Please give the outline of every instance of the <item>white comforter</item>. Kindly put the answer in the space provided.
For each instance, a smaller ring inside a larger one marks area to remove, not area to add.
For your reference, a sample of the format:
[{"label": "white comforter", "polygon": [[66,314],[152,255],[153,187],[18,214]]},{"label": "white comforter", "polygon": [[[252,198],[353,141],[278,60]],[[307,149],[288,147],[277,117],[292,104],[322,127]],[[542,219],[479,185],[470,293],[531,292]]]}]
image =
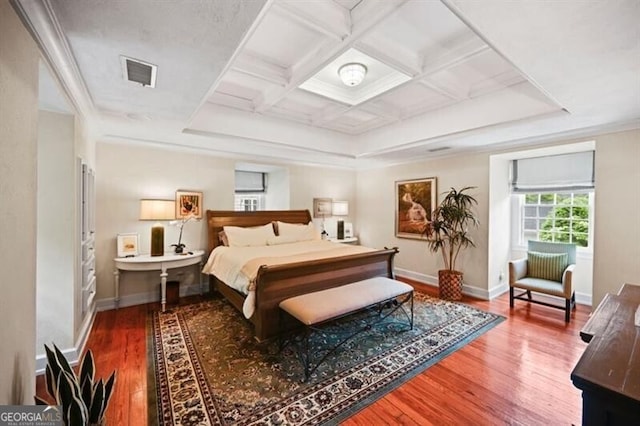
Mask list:
[{"label": "white comforter", "polygon": [[[287,258],[314,253],[320,258],[339,256],[349,254],[361,253],[374,250],[366,247],[345,245],[322,240],[316,240],[269,246],[251,247],[234,247],[218,246],[212,251],[202,272],[213,275],[226,284],[247,296],[243,305],[243,314],[249,319],[255,311],[255,288],[253,284],[260,265],[269,265],[286,263]],[[252,264],[250,262],[258,258],[265,261]],[[336,254],[329,254],[332,250]],[[249,268],[245,267],[249,264]]]}]

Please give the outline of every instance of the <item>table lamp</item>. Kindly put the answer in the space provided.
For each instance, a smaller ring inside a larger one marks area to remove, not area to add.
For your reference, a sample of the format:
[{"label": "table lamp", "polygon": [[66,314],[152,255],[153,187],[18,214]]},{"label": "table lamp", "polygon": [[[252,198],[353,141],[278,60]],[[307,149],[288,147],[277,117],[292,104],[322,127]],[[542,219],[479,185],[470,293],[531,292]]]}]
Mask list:
[{"label": "table lamp", "polygon": [[140,202],[140,220],[149,220],[156,221],[151,229],[151,247],[150,256],[160,256],[164,255],[164,226],[158,221],[175,220],[175,202],[172,200],[146,199],[142,199]]},{"label": "table lamp", "polygon": [[[347,216],[349,213],[349,207],[347,201],[333,201],[332,206],[332,216]],[[337,220],[337,238],[340,240],[344,239],[344,220]]]}]

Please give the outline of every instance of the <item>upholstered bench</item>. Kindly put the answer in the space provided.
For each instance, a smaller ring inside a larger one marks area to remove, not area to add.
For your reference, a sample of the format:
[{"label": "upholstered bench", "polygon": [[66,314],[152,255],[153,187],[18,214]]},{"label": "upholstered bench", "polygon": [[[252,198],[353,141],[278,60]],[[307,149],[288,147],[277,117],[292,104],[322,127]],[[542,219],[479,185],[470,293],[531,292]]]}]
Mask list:
[{"label": "upholstered bench", "polygon": [[[398,310],[406,303],[410,301],[410,315],[405,312],[407,316],[409,329],[413,329],[413,287],[405,283],[384,277],[375,277],[364,280],[325,290],[293,297],[282,301],[279,305],[282,311],[287,313],[304,325],[304,341],[298,347],[298,354],[305,370],[305,382],[325,359],[350,339],[378,324]],[[311,361],[309,350],[309,339],[313,331],[319,331],[321,326],[338,319],[374,307],[378,310],[376,320],[371,322],[351,333],[327,352],[314,366]],[[383,316],[384,307],[390,308]]]}]

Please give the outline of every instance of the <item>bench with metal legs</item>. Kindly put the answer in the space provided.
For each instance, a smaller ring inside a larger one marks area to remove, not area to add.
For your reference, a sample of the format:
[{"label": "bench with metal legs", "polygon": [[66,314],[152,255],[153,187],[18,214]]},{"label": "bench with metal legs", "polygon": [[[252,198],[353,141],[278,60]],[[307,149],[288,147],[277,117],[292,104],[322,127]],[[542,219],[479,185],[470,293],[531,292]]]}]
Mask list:
[{"label": "bench with metal legs", "polygon": [[[407,330],[413,329],[414,312],[413,289],[410,285],[384,277],[378,277],[349,284],[339,287],[294,297],[280,303],[280,324],[282,329],[284,312],[289,314],[305,326],[301,331],[291,333],[287,340],[281,336],[280,345],[281,350],[289,343],[293,344],[304,371],[304,381],[307,381],[316,369],[348,341],[378,325],[396,323],[407,326]],[[323,332],[330,325],[343,318],[367,311],[372,312],[363,325],[358,325],[353,329],[346,329],[338,342],[330,348],[316,361],[311,351],[311,340],[313,336]],[[405,315],[407,321],[388,320],[391,316],[399,310]],[[410,308],[408,313],[405,307],[408,302]]]}]

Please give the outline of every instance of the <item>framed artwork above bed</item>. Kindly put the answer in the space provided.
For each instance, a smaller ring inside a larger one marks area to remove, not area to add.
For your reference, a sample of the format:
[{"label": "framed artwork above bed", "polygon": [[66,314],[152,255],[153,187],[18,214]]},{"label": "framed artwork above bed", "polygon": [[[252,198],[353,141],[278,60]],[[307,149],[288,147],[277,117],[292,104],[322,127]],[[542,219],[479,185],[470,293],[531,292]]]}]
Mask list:
[{"label": "framed artwork above bed", "polygon": [[435,177],[417,179],[400,181],[396,181],[395,232],[395,236],[400,238],[423,239],[423,234],[428,224],[431,220],[432,211],[436,208],[437,189]]}]

